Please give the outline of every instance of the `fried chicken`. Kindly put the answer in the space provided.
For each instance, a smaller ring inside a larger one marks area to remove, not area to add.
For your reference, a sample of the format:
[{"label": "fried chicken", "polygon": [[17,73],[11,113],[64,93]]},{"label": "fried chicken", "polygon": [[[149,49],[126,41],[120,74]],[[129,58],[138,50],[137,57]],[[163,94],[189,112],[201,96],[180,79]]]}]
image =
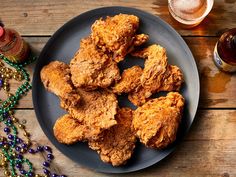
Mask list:
[{"label": "fried chicken", "polygon": [[61,107],[66,110],[67,110],[70,115],[75,119],[76,119],[83,124],[87,126],[85,130],[86,131],[87,131],[87,127],[89,127],[89,133],[86,139],[97,139],[102,131],[108,129],[113,126],[117,124],[117,121],[115,120],[115,116],[117,112],[118,104],[117,98],[116,98],[115,94],[112,93],[106,90],[89,91],[85,91],[81,89],[77,89],[78,94],[81,96],[81,100],[79,105],[76,107],[71,107],[66,104],[62,101],[61,102]]},{"label": "fried chicken", "polygon": [[148,41],[149,37],[147,34],[138,34],[134,36],[133,45],[135,47],[141,46],[143,44]]},{"label": "fried chicken", "polygon": [[140,79],[141,83],[137,89],[130,93],[128,97],[129,99],[134,105],[139,106],[143,104],[148,101],[150,96],[154,93],[156,93],[160,91],[179,91],[182,83],[183,81],[183,75],[181,71],[177,66],[169,65],[168,65],[167,61],[166,50],[162,47],[159,45],[154,44],[140,51],[137,51],[131,54],[134,56],[139,57],[146,59],[145,62],[143,72]]},{"label": "fried chicken", "polygon": [[134,105],[139,106],[140,106],[147,102],[150,98],[152,94],[162,91],[179,91],[183,82],[183,75],[180,69],[176,66],[172,65],[168,65],[167,71],[165,73],[164,78],[162,82],[160,87],[154,92],[152,93],[152,92],[145,88],[141,85],[139,85],[136,89],[129,93],[128,98]]},{"label": "fried chicken", "polygon": [[101,138],[97,140],[93,141],[89,141],[89,147],[92,149],[97,151],[100,155],[101,160],[105,162],[110,163],[114,166],[117,166],[122,165],[126,163],[128,159],[130,159],[132,154],[135,147],[136,138],[134,132],[131,128],[131,125],[133,117],[132,114],[133,114],[131,109],[127,108],[121,108],[120,110],[119,108],[117,115],[116,114],[117,125],[114,126],[110,128],[110,129],[103,132]]},{"label": "fried chicken", "polygon": [[148,35],[144,34],[138,34],[134,36],[132,40],[132,43],[128,49],[126,53],[126,54],[131,53],[135,50],[136,50],[136,48],[140,46],[146,42],[148,41],[149,37]]},{"label": "fried chicken", "polygon": [[94,90],[98,88],[106,88],[112,84],[120,79],[120,76],[119,69],[115,61],[113,61],[111,56],[108,54],[104,53],[94,45],[90,37],[87,38],[82,40],[81,41],[81,46],[79,50],[71,61],[70,63],[70,67],[72,76],[72,81],[75,87],[80,88],[82,88],[88,90]]},{"label": "fried chicken", "polygon": [[80,100],[80,96],[76,92],[74,89],[71,81],[70,70],[68,65],[62,62],[56,61],[54,61],[43,67],[40,73],[41,80],[45,88],[49,91],[60,97],[68,106],[76,106]]},{"label": "fried chicken", "polygon": [[143,87],[141,86],[143,85],[139,85],[137,88],[128,94],[128,99],[136,106],[140,106],[147,102],[151,96],[152,94],[152,93]]},{"label": "fried chicken", "polygon": [[87,126],[83,124],[76,119],[74,119],[71,115],[67,114],[58,119],[55,124],[53,129],[54,133],[54,135],[59,142],[65,144],[72,144],[79,141],[84,141],[89,137],[91,137],[90,132],[90,128]]},{"label": "fried chicken", "polygon": [[91,29],[92,33],[91,35],[93,40],[98,47],[105,51],[111,52],[113,55],[113,59],[117,62],[118,62],[124,59],[125,55],[130,51],[131,51],[131,46],[140,45],[147,40],[148,40],[148,36],[143,34],[143,35],[134,36],[139,26],[139,19],[137,16],[125,14],[120,14],[112,17],[107,17],[106,19],[102,19],[96,20]]},{"label": "fried chicken", "polygon": [[121,80],[117,83],[115,85],[112,89],[113,92],[119,94],[124,93],[128,93],[132,91],[140,85],[140,78],[142,74],[142,68],[139,66],[134,66],[132,67],[127,69],[123,71],[121,78]]},{"label": "fried chicken", "polygon": [[148,47],[141,51],[139,51],[133,54],[134,55],[146,59],[145,62],[142,76],[141,77],[141,83],[143,87],[151,92],[155,91],[160,87],[165,73],[167,68],[167,59],[166,52],[165,48],[155,44]]},{"label": "fried chicken", "polygon": [[157,90],[156,92],[163,91],[179,91],[184,80],[182,71],[176,66],[172,65],[168,65],[167,69],[164,76],[163,81],[161,84],[161,85]]},{"label": "fried chicken", "polygon": [[161,97],[154,99],[149,100],[149,101],[140,107],[137,108],[134,112],[134,116],[132,124],[137,136],[143,144],[144,144],[148,147],[159,149],[163,149],[175,141],[177,132],[182,115],[184,104],[184,99],[180,93],[174,92],[169,92],[166,97]]}]

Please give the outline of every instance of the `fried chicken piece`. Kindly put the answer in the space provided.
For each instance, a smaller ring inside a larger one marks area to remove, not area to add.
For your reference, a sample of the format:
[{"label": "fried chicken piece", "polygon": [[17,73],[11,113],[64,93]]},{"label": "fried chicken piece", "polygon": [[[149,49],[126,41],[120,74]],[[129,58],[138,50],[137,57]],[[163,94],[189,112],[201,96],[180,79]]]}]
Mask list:
[{"label": "fried chicken piece", "polygon": [[136,46],[141,46],[143,44],[148,41],[149,37],[147,34],[138,34],[134,36],[133,45],[133,46],[138,47]]},{"label": "fried chicken piece", "polygon": [[130,159],[132,154],[135,147],[136,138],[134,132],[131,128],[132,118],[133,120],[132,110],[128,108],[122,108],[118,110],[116,117],[116,119],[118,124],[103,132],[101,138],[97,140],[93,141],[89,141],[89,147],[92,149],[97,151],[100,155],[101,160],[105,162],[110,163],[114,166],[117,166],[122,165],[126,163],[128,159]]},{"label": "fried chicken piece", "polygon": [[141,83],[143,87],[151,92],[153,92],[157,90],[161,86],[164,75],[167,69],[167,59],[166,52],[165,48],[164,48],[159,45],[154,44],[144,49],[133,54],[135,56],[136,56],[147,59],[146,60],[144,66],[143,73],[141,77]]},{"label": "fried chicken piece", "polygon": [[179,91],[182,83],[183,83],[183,75],[181,71],[177,66],[169,65],[167,64],[167,60],[166,51],[164,48],[159,45],[154,44],[140,51],[137,51],[131,54],[134,56],[144,58],[146,59],[144,66],[143,73],[140,78],[141,82],[141,83],[138,88],[131,92],[128,97],[129,99],[134,105],[139,106],[143,104],[148,101],[150,96],[154,93],[156,93],[160,91]]},{"label": "fried chicken piece", "polygon": [[113,92],[116,93],[120,94],[123,93],[128,93],[132,91],[140,85],[140,78],[142,74],[142,68],[139,66],[134,66],[132,67],[127,69],[123,71],[121,78],[121,80],[117,83],[115,85],[112,89]]},{"label": "fried chicken piece", "polygon": [[[125,55],[127,54],[128,50],[133,43],[135,37],[134,37],[139,25],[139,19],[137,16],[125,14],[121,14],[111,17],[107,17],[106,19],[102,19],[96,20],[91,29],[92,32],[91,36],[96,45],[104,51],[108,51],[114,54],[113,56],[115,61],[118,62],[124,59]],[[137,37],[140,38],[140,36]]]},{"label": "fried chicken piece", "polygon": [[74,90],[73,86],[71,81],[70,70],[68,65],[62,62],[56,61],[54,61],[43,67],[40,73],[41,80],[45,88],[49,91],[60,97],[68,106],[76,106],[80,100],[80,96]]},{"label": "fried chicken piece", "polygon": [[81,41],[81,45],[79,50],[71,61],[70,63],[70,67],[72,76],[72,81],[76,88],[82,88],[88,90],[94,90],[98,88],[106,88],[112,84],[120,79],[120,76],[119,69],[116,63],[112,60],[112,56],[103,52],[94,45],[90,37],[86,38]]},{"label": "fried chicken piece", "polygon": [[167,70],[165,73],[163,81],[161,85],[156,92],[163,91],[179,91],[183,82],[184,82],[183,74],[181,70],[176,66],[172,65],[168,65]]},{"label": "fried chicken piece", "polygon": [[161,97],[154,99],[149,100],[149,101],[140,107],[135,110],[132,125],[135,131],[137,136],[143,144],[144,144],[148,147],[159,149],[163,149],[175,141],[178,128],[181,120],[184,103],[184,99],[180,93],[174,92],[169,92],[166,97]]},{"label": "fried chicken piece", "polygon": [[136,48],[140,46],[146,42],[148,41],[149,37],[147,34],[138,34],[134,36],[132,40],[133,41],[131,45],[127,51],[126,54],[131,53],[135,50],[136,50]]},{"label": "fried chicken piece", "polygon": [[117,124],[117,121],[115,120],[115,116],[117,112],[118,105],[118,101],[117,100],[116,95],[106,90],[102,90],[92,91],[88,92],[81,89],[77,89],[78,94],[81,96],[81,100],[79,105],[76,107],[71,107],[66,104],[62,101],[61,102],[61,107],[66,110],[67,110],[70,115],[75,119],[76,119],[83,124],[86,125],[85,132],[87,132],[87,127],[89,127],[89,134],[84,138],[89,139],[97,139],[102,131],[108,129],[113,126]]},{"label": "fried chicken piece", "polygon": [[58,119],[55,124],[53,129],[54,133],[54,135],[59,142],[65,144],[72,144],[79,141],[85,141],[88,137],[92,136],[90,135],[90,128],[85,125],[81,123],[76,119],[74,119],[71,115],[67,114]]},{"label": "fried chicken piece", "polygon": [[153,94],[140,85],[137,88],[128,94],[128,99],[136,106],[140,106],[147,102],[151,96]]},{"label": "fried chicken piece", "polygon": [[[183,77],[183,75],[180,69],[176,66],[172,65],[168,65],[167,71],[165,73],[164,78],[162,82],[160,87],[153,93],[156,93],[162,91],[179,91],[184,80]],[[147,89],[146,89],[141,85],[139,85],[136,89],[129,93],[128,98],[134,105],[139,106],[140,106],[147,102],[150,98],[152,94],[152,92]]]}]

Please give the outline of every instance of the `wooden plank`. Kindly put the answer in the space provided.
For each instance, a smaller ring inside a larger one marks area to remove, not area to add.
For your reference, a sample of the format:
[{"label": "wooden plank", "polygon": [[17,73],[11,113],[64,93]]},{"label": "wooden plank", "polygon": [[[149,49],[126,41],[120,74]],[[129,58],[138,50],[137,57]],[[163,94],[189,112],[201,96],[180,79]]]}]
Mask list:
[{"label": "wooden plank", "polygon": [[[219,71],[217,67],[214,64],[212,60],[213,49],[218,38],[212,37],[184,37],[185,40],[189,46],[197,62],[201,80],[201,92],[200,107],[205,108],[230,108],[235,107],[236,99],[236,89],[235,85],[236,81],[236,75],[231,74],[227,74]],[[36,53],[39,53],[47,41],[49,37],[25,37],[26,40],[31,46]],[[23,98],[20,102],[19,108],[33,108],[32,104],[31,91],[27,96]],[[32,78],[34,65],[29,65],[31,66],[27,67],[30,72]],[[13,82],[12,89],[15,90],[20,83]]]},{"label": "wooden plank", "polygon": [[148,12],[159,16],[170,24],[182,35],[209,35],[213,36],[218,35],[227,28],[232,28],[236,26],[236,9],[235,0],[214,0],[214,6],[211,12],[201,25],[193,29],[184,29],[177,24],[172,18],[169,14],[167,5],[167,1],[145,0],[138,0],[140,1],[132,0],[127,1],[123,0],[116,0],[112,1],[108,0],[91,1],[75,0],[69,0],[65,1],[63,0],[37,1],[21,0],[23,1],[13,0],[1,0],[1,8],[4,9],[1,13],[1,18],[6,26],[14,28],[18,31],[23,35],[50,35],[56,31],[59,27],[72,18],[86,11],[100,7],[109,6],[121,6],[134,7]]},{"label": "wooden plank", "polygon": [[200,107],[209,108],[209,107],[214,108],[221,107],[228,108],[236,106],[236,94],[235,96],[236,89],[235,85],[236,81],[236,74],[228,74],[219,70],[215,65],[213,61],[213,51],[218,38],[212,37],[208,38],[200,37],[194,38],[196,37],[186,37],[184,38],[192,52],[196,60],[200,77],[201,89],[200,103]]},{"label": "wooden plank", "polygon": [[[236,152],[236,135],[234,131],[236,124],[236,110],[201,110],[197,115],[194,123],[189,133],[182,143],[178,147],[175,152],[170,155],[169,157],[157,164],[147,169],[135,173],[118,175],[124,177],[135,177],[172,176],[200,177],[203,176],[236,176],[236,158],[235,160]],[[37,121],[33,110],[18,110],[16,113],[16,117],[20,119],[20,122],[25,124],[27,130],[31,133],[31,137],[34,143],[51,145],[56,157],[52,166],[57,171],[65,173],[69,176],[78,177],[99,177],[118,176],[114,175],[97,173],[80,165],[73,162],[58,151],[48,140],[42,131]],[[36,168],[39,169],[43,160],[43,155],[35,155],[30,158],[33,163],[36,163]],[[1,170],[0,172],[0,176],[3,177]]]}]

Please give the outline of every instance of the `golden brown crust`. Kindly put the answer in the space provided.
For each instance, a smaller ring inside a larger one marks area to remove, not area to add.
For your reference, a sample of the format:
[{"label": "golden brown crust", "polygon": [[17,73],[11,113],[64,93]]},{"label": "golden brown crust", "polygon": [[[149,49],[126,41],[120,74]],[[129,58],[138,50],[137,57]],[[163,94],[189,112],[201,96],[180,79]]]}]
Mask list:
[{"label": "golden brown crust", "polygon": [[84,141],[90,136],[89,133],[90,133],[89,128],[81,123],[76,119],[74,119],[71,115],[67,114],[58,119],[55,123],[53,130],[54,131],[54,135],[59,142],[65,144],[71,144],[75,143],[79,141]]},{"label": "golden brown crust", "polygon": [[78,88],[82,88],[88,90],[94,90],[98,88],[106,88],[112,84],[120,79],[120,75],[118,66],[117,66],[116,62],[113,61],[111,56],[109,54],[105,54],[94,45],[90,37],[86,38],[81,41],[81,46],[79,50],[71,61],[70,66],[72,76],[71,78],[74,85]]},{"label": "golden brown crust", "polygon": [[92,136],[87,138],[89,139],[97,139],[102,131],[108,129],[114,125],[118,124],[117,123],[115,119],[115,114],[117,113],[118,103],[116,96],[112,93],[106,90],[102,90],[92,91],[88,92],[81,89],[77,89],[77,91],[81,97],[81,101],[79,105],[76,107],[71,107],[67,105],[62,101],[61,103],[61,107],[66,110],[67,110],[70,115],[77,120],[90,128],[90,134]]},{"label": "golden brown crust", "polygon": [[[162,91],[179,91],[183,82],[184,81],[182,72],[181,71],[177,66],[169,65],[168,64],[167,70],[165,73],[163,80],[160,87],[154,92],[155,93]],[[140,106],[147,102],[150,98],[153,93],[152,92],[145,88],[141,85],[139,85],[136,89],[129,93],[128,98],[134,105],[139,106]]]},{"label": "golden brown crust", "polygon": [[74,106],[76,106],[78,103],[80,99],[80,96],[74,90],[73,86],[71,81],[70,70],[68,65],[62,62],[56,61],[54,61],[43,67],[40,73],[41,81],[42,81],[45,88],[49,91],[60,97],[63,101],[67,103],[67,105]]},{"label": "golden brown crust", "polygon": [[103,132],[101,138],[97,140],[93,141],[89,141],[89,147],[92,149],[97,151],[100,155],[101,159],[105,162],[110,163],[114,166],[124,165],[131,156],[135,147],[136,138],[134,132],[131,128],[131,125],[133,117],[132,114],[133,114],[131,109],[127,108],[122,108],[120,109],[119,109],[116,116],[117,123],[118,124]]},{"label": "golden brown crust", "polygon": [[137,88],[128,94],[128,99],[136,106],[140,106],[147,102],[151,96],[153,94],[140,85]]},{"label": "golden brown crust", "polygon": [[163,81],[160,88],[156,91],[179,91],[183,82],[184,82],[183,74],[181,70],[176,66],[172,65],[168,65],[167,70],[165,73],[163,80]]},{"label": "golden brown crust", "polygon": [[133,46],[137,46],[135,47],[140,46],[143,44],[148,41],[149,37],[147,34],[138,34],[134,36],[133,45]]},{"label": "golden brown crust", "polygon": [[127,53],[129,47],[133,44],[134,36],[139,25],[139,19],[137,16],[125,14],[120,14],[112,17],[107,16],[107,18],[103,20],[103,19],[96,20],[91,29],[92,31],[92,35],[91,33],[92,38],[96,45],[104,51],[108,51],[113,53],[114,61],[118,62],[124,59],[124,57]]},{"label": "golden brown crust", "polygon": [[134,114],[134,118],[132,124],[137,136],[143,144],[144,144],[148,147],[156,148],[158,149],[162,149],[166,147],[174,141],[175,141],[178,127],[181,120],[184,103],[184,99],[180,93],[174,92],[169,92],[166,97],[161,97],[154,99],[149,100],[149,101],[140,107],[135,110]]},{"label": "golden brown crust", "polygon": [[167,59],[166,52],[165,48],[155,44],[148,47],[141,51],[138,52],[137,51],[135,55],[139,57],[146,58],[146,60],[144,66],[143,73],[141,77],[141,83],[143,87],[151,92],[156,91],[161,85],[164,74],[166,72],[167,66]]},{"label": "golden brown crust", "polygon": [[154,93],[156,93],[160,91],[179,91],[182,83],[183,83],[183,75],[181,71],[177,66],[169,65],[168,65],[167,61],[166,50],[162,47],[159,45],[154,44],[140,51],[133,52],[132,55],[138,57],[140,57],[146,59],[144,66],[143,72],[140,78],[141,83],[138,88],[131,92],[128,97],[131,102],[136,106],[140,106],[149,100],[149,97]]},{"label": "golden brown crust", "polygon": [[132,67],[127,69],[123,71],[121,78],[121,80],[117,83],[115,85],[112,89],[113,92],[119,94],[124,93],[128,93],[132,91],[137,88],[140,84],[140,78],[142,74],[142,68],[139,66],[134,66]]}]

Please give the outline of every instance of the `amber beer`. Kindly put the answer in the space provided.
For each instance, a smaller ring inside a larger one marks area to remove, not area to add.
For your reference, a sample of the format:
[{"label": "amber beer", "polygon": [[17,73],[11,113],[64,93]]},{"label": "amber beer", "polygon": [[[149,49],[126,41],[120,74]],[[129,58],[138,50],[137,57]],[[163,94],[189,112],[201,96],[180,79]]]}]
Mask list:
[{"label": "amber beer", "polygon": [[234,28],[227,31],[223,34],[222,34],[220,38],[216,44],[214,51],[214,61],[217,67],[224,71],[229,72],[236,72],[236,28]]},{"label": "amber beer", "polygon": [[212,8],[214,0],[168,0],[168,5],[169,11],[173,18],[181,24],[182,26],[190,28],[198,25],[208,14]]}]

